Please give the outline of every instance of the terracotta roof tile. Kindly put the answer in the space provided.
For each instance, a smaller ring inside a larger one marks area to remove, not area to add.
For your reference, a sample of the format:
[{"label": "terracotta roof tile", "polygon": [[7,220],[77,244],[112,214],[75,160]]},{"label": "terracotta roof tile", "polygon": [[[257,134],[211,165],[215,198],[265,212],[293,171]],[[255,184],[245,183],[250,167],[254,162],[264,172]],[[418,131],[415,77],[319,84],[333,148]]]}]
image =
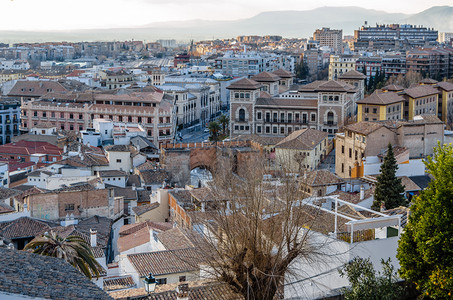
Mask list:
[{"label": "terracotta roof tile", "polygon": [[198,265],[203,261],[201,253],[195,249],[190,248],[188,249],[183,249],[164,251],[151,252],[135,254],[131,254],[127,256],[140,277],[147,276],[150,272],[154,275],[160,275],[178,273],[194,271],[199,269]]},{"label": "terracotta roof tile", "polygon": [[372,94],[365,98],[358,101],[356,102],[359,104],[381,105],[387,105],[402,102],[405,100],[402,96],[394,92],[388,91],[390,92],[384,92],[380,90],[375,90]]},{"label": "terracotta roof tile", "polygon": [[182,249],[191,248],[195,246],[181,230],[177,227],[176,227],[169,230],[159,233],[157,237],[167,250],[175,250]]},{"label": "terracotta roof tile", "polygon": [[99,300],[112,298],[98,287],[85,276],[62,259],[34,254],[23,251],[19,251],[0,248],[0,280],[0,284],[2,292],[12,294],[27,296],[27,298],[52,299],[95,299]]},{"label": "terracotta roof tile", "polygon": [[412,98],[418,98],[436,94],[440,93],[438,91],[438,90],[433,87],[429,85],[417,85],[419,86],[412,87],[404,90],[403,93],[411,97]]},{"label": "terracotta roof tile", "polygon": [[311,150],[315,147],[326,138],[328,137],[328,133],[320,131],[313,129],[308,128],[295,131],[286,137],[275,146],[275,148],[291,149],[304,150]]},{"label": "terracotta roof tile", "polygon": [[132,276],[124,276],[120,277],[104,277],[103,280],[103,289],[106,291],[112,291],[116,290],[132,288],[136,286],[136,285],[133,280]]},{"label": "terracotta roof tile", "polygon": [[251,79],[256,81],[257,82],[276,82],[280,80],[281,78],[277,75],[273,73],[266,72],[262,72],[258,74],[251,77]]},{"label": "terracotta roof tile", "polygon": [[230,84],[227,88],[227,89],[250,90],[255,90],[260,88],[261,86],[261,84],[251,79],[244,78]]},{"label": "terracotta roof tile", "polygon": [[368,77],[362,73],[359,72],[355,70],[351,70],[339,76],[339,79],[364,79]]},{"label": "terracotta roof tile", "polygon": [[155,203],[141,205],[134,207],[133,208],[134,213],[139,216],[144,214],[145,213],[155,209],[159,207],[160,204],[157,202],[153,202]]},{"label": "terracotta roof tile", "polygon": [[398,85],[392,84],[391,85],[387,85],[382,88],[382,90],[391,91],[396,92],[404,90],[404,87]]},{"label": "terracotta roof tile", "polygon": [[295,75],[288,71],[283,69],[278,69],[278,70],[271,72],[274,74],[280,77],[281,78],[290,78],[295,77]]},{"label": "terracotta roof tile", "polygon": [[352,124],[351,124],[344,127],[345,130],[349,130],[355,132],[365,135],[367,135],[383,127],[385,127],[385,123],[373,122],[364,121]]}]

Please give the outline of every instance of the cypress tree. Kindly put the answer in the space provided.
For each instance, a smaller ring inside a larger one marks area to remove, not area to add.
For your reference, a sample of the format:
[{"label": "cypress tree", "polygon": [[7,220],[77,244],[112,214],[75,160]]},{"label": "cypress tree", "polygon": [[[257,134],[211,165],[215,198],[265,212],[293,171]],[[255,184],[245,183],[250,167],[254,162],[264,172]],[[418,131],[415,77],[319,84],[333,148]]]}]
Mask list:
[{"label": "cypress tree", "polygon": [[380,169],[380,173],[377,177],[376,190],[375,188],[374,201],[372,207],[373,210],[379,211],[382,203],[384,203],[386,209],[390,209],[401,206],[406,206],[406,200],[403,194],[405,190],[402,184],[400,179],[396,177],[396,172],[398,168],[391,144],[389,143],[387,153],[382,164]]}]

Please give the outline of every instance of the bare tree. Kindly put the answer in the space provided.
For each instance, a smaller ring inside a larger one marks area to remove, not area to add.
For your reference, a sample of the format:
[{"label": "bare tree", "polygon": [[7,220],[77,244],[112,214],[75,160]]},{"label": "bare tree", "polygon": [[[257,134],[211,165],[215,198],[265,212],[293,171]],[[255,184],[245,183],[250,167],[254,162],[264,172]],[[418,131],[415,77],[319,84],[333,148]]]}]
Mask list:
[{"label": "bare tree", "polygon": [[274,299],[278,297],[287,275],[295,271],[293,267],[296,259],[301,259],[306,262],[323,260],[326,239],[316,242],[312,238],[312,229],[319,227],[318,220],[320,210],[315,207],[304,205],[304,194],[300,188],[300,181],[304,177],[290,172],[291,168],[282,165],[278,173],[278,180],[263,180],[268,173],[264,157],[257,155],[240,164],[240,176],[232,172],[232,166],[227,163],[221,164],[214,173],[211,188],[212,196],[215,200],[214,210],[194,221],[204,238],[198,245],[208,266],[205,271],[218,280],[227,283],[246,299]]}]

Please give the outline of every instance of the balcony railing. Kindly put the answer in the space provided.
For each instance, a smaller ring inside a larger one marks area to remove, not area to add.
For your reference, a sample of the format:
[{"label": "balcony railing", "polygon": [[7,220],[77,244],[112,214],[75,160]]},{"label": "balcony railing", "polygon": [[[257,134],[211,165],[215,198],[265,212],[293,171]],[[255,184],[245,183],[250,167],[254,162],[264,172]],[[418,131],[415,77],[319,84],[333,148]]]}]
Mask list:
[{"label": "balcony railing", "polygon": [[337,124],[337,122],[334,122],[328,121],[323,123],[325,124],[323,125],[330,126],[336,126]]}]

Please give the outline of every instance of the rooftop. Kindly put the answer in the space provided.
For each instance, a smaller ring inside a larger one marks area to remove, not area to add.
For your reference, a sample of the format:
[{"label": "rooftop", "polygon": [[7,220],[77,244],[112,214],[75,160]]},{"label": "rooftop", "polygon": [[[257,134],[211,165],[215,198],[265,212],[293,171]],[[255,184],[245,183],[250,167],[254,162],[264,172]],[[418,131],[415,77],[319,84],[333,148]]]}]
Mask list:
[{"label": "rooftop", "polygon": [[317,146],[321,142],[328,137],[328,133],[320,131],[313,129],[308,128],[295,131],[286,137],[275,146],[275,148],[291,149],[298,150],[311,150]]},{"label": "rooftop", "polygon": [[188,248],[182,249],[134,254],[127,255],[132,265],[137,271],[139,276],[142,277],[146,276],[150,273],[156,276],[161,275],[179,273],[194,271],[198,269],[198,264],[202,263],[202,256],[200,252],[193,248]]},{"label": "rooftop", "polygon": [[110,296],[100,289],[86,277],[62,259],[34,254],[23,251],[19,251],[0,248],[0,264],[3,266],[0,269],[0,280],[1,292],[26,296],[33,298],[58,299],[112,299]]}]

